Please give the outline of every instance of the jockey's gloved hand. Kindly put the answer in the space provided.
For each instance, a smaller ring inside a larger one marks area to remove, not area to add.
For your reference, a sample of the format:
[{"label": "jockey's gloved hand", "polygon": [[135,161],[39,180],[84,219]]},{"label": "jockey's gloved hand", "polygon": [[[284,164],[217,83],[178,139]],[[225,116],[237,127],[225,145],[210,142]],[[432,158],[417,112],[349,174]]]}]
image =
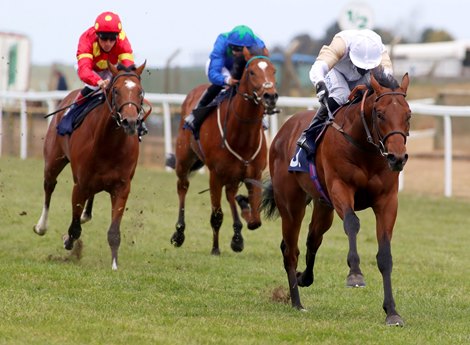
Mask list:
[{"label": "jockey's gloved hand", "polygon": [[316,94],[320,102],[320,103],[329,98],[329,92],[324,81],[319,81],[316,85]]}]

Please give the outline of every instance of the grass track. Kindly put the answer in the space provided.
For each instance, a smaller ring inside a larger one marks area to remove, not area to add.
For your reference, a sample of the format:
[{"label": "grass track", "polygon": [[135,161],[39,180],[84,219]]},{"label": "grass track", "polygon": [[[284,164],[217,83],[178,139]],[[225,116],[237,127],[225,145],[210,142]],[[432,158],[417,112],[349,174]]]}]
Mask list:
[{"label": "grass track", "polygon": [[[375,263],[376,245],[373,216],[370,211],[360,212],[361,228],[358,238],[358,246],[367,287],[363,289],[345,289],[347,240],[337,216],[331,230],[326,234],[317,258],[314,285],[300,290],[303,305],[309,310],[305,314],[294,310],[289,305],[271,301],[272,291],[278,287],[287,290],[287,280],[282,264],[279,221],[265,221],[261,229],[251,232],[244,227],[245,250],[238,254],[230,250],[232,230],[228,207],[224,203],[225,219],[220,236],[221,257],[211,257],[211,231],[209,225],[209,193],[197,194],[207,188],[207,175],[194,174],[187,201],[186,241],[181,248],[173,248],[169,242],[177,216],[176,179],[174,174],[138,168],[121,228],[120,270],[112,272],[106,233],[110,220],[110,204],[108,194],[97,195],[93,220],[83,226],[83,256],[81,260],[72,259],[62,247],[61,235],[65,233],[70,221],[70,193],[72,186],[70,168],[65,169],[52,199],[48,233],[42,238],[34,234],[32,228],[40,214],[43,200],[42,183],[43,161],[2,157],[0,161],[0,344],[393,344],[470,344],[469,320],[470,310],[470,236],[469,203],[453,199],[416,197],[400,193],[400,208],[391,249],[394,259],[393,286],[397,308],[407,324],[404,328],[389,328],[384,325],[385,315],[381,307],[383,295],[381,277]],[[300,269],[304,269],[305,225],[300,242]]]}]

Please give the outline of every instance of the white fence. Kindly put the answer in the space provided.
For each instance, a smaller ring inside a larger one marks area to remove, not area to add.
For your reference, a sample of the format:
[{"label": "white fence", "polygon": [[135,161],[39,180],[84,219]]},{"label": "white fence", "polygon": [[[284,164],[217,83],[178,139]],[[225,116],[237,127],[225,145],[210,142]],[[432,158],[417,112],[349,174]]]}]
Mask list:
[{"label": "white fence", "polygon": [[[444,123],[444,195],[448,197],[452,196],[452,117],[470,117],[470,106],[444,106],[432,104],[432,100],[419,100],[409,102],[413,114],[443,117]],[[64,91],[42,92],[37,93],[33,92],[8,92],[0,91],[0,158],[2,153],[3,125],[3,110],[5,104],[19,104],[20,112],[20,150],[19,155],[22,159],[26,159],[28,155],[27,150],[28,129],[27,120],[27,101],[42,101],[47,103],[49,113],[55,110],[56,101],[60,100],[66,96],[68,92]],[[172,144],[171,111],[170,105],[181,105],[186,95],[176,94],[157,94],[147,93],[146,97],[154,106],[154,111],[157,105],[161,105],[161,112],[163,116],[164,132],[164,149],[166,154],[173,152]],[[305,108],[312,109],[319,106],[318,100],[314,98],[296,97],[280,97],[277,103],[279,107]],[[278,116],[270,116],[270,124],[269,137],[272,138],[279,128]],[[411,131],[411,137],[420,135],[419,133]],[[403,176],[401,173],[400,183],[401,189],[403,184]]]}]

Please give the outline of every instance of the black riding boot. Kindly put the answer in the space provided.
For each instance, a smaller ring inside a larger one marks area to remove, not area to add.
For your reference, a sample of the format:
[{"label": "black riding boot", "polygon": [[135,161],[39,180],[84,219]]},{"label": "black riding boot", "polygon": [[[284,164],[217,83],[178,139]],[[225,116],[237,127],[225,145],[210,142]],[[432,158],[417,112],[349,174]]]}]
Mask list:
[{"label": "black riding boot", "polygon": [[212,84],[207,89],[202,96],[197,106],[185,119],[185,123],[183,128],[188,128],[192,131],[197,139],[200,127],[210,112],[211,107],[207,107],[217,95],[223,87],[218,85]]},{"label": "black riding boot", "polygon": [[311,138],[311,133],[318,127],[323,125],[326,121],[328,117],[328,110],[326,106],[322,102],[321,105],[308,127],[303,131],[301,135],[297,141],[297,145],[306,151],[308,157],[314,153],[312,148],[308,144],[307,138]]}]

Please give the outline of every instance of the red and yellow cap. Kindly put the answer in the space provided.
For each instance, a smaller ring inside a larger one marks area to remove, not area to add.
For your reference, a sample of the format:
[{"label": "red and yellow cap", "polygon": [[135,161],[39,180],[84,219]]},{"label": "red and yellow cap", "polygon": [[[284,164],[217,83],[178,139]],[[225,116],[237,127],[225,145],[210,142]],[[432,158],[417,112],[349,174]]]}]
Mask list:
[{"label": "red and yellow cap", "polygon": [[117,34],[121,32],[122,28],[120,17],[116,14],[112,12],[102,12],[96,19],[95,24],[95,28],[96,32],[102,32],[117,33]]}]

